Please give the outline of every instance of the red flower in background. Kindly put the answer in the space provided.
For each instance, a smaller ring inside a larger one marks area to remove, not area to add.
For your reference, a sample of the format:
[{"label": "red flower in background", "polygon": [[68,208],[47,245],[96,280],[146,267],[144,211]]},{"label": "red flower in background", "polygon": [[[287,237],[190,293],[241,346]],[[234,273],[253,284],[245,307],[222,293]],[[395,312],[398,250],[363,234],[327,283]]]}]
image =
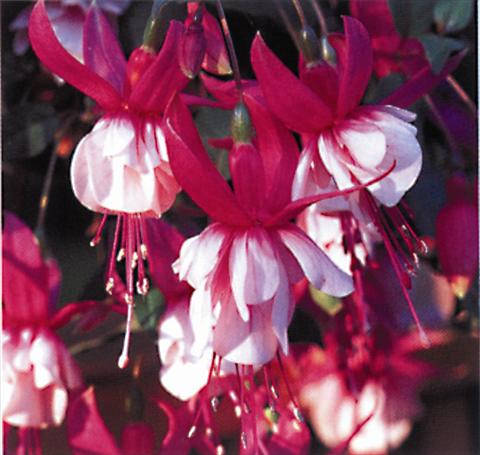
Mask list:
[{"label": "red flower in background", "polygon": [[67,348],[55,333],[55,329],[65,324],[75,312],[91,307],[97,302],[87,302],[70,304],[55,313],[60,284],[60,272],[54,260],[50,259],[44,260],[38,242],[29,228],[13,215],[6,212],[4,219],[3,244],[3,275],[2,308],[3,318],[2,341],[3,364],[2,371],[2,420],[10,425],[26,428],[44,428],[48,426],[57,426],[62,423],[67,408],[69,391],[83,387],[81,375]]},{"label": "red flower in background", "polygon": [[442,271],[449,281],[454,292],[459,298],[463,298],[468,291],[478,269],[478,202],[474,190],[474,186],[461,175],[456,175],[447,182],[447,203],[440,211],[436,220],[436,245],[439,263]]}]

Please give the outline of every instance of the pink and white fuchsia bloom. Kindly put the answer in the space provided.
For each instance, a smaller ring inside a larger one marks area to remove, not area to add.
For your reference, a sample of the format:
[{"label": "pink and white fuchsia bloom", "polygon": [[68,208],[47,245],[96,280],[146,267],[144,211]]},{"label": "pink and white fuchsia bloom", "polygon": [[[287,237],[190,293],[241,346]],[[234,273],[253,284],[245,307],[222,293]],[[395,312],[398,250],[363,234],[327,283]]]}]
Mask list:
[{"label": "pink and white fuchsia bloom", "polygon": [[3,246],[3,288],[2,295],[3,305],[2,352],[1,399],[2,420],[8,424],[24,428],[44,428],[48,426],[57,426],[62,423],[67,408],[69,391],[80,388],[82,384],[80,372],[62,341],[54,334],[54,329],[65,322],[64,314],[71,312],[71,307],[54,314],[54,309],[60,286],[60,273],[54,260],[43,260],[37,241],[28,227],[10,213],[6,213],[4,219]]},{"label": "pink and white fuchsia bloom", "polygon": [[179,258],[172,267],[195,289],[190,304],[190,316],[195,336],[195,348],[201,353],[213,330],[213,347],[216,354],[231,362],[249,365],[263,364],[275,357],[279,344],[284,352],[288,351],[287,330],[295,305],[292,286],[304,276],[317,288],[336,296],[344,296],[353,291],[352,279],[334,265],[306,234],[290,221],[308,205],[321,199],[342,194],[338,192],[291,202],[291,184],[296,168],[298,152],[293,136],[276,120],[270,115],[262,103],[252,95],[245,93],[244,99],[257,135],[252,140],[234,141],[230,156],[230,168],[234,188],[233,192],[212,164],[201,142],[189,112],[177,96],[167,112],[166,137],[172,169],[178,181],[189,195],[215,221],[199,235],[188,240],[183,244]]},{"label": "pink and white fuchsia bloom", "polygon": [[181,23],[172,21],[161,50],[156,56],[154,51],[145,47],[136,48],[127,63],[116,38],[101,11],[94,6],[89,9],[84,24],[83,65],[63,48],[55,34],[46,12],[44,1],[39,1],[35,7],[30,18],[29,31],[32,47],[43,64],[53,72],[97,102],[104,114],[92,130],[78,145],[73,158],[71,172],[72,185],[76,196],[86,207],[94,211],[111,214],[140,214],[148,216],[158,216],[170,207],[179,188],[171,173],[165,148],[165,143],[161,127],[162,114],[167,102],[174,92],[183,88],[189,80],[179,68],[177,47],[185,31]]},{"label": "pink and white fuchsia bloom", "polygon": [[397,204],[406,191],[415,183],[421,169],[422,159],[421,149],[416,139],[416,128],[408,123],[415,119],[415,114],[393,106],[359,106],[372,72],[372,50],[368,34],[360,22],[350,17],[344,17],[345,35],[333,34],[328,38],[336,53],[337,65],[322,61],[307,65],[303,60],[300,65],[300,80],[295,77],[268,48],[260,36],[255,39],[252,48],[252,64],[268,105],[272,110],[287,126],[303,135],[305,146],[300,159],[293,186],[293,199],[328,190],[332,182],[340,189],[346,189],[359,182],[365,183],[395,165],[394,170],[385,178],[366,188],[378,202],[390,206]]}]

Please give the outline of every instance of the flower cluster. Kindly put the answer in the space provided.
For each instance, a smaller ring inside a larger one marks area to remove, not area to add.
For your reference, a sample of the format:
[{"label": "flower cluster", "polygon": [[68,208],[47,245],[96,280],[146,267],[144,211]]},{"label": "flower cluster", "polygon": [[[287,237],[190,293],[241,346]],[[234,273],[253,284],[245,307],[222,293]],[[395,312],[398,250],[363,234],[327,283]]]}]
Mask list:
[{"label": "flower cluster", "polygon": [[[153,292],[161,293],[164,312],[153,322],[157,329],[161,386],[184,404],[176,407],[163,398],[155,398],[170,426],[158,453],[187,454],[193,449],[200,453],[221,455],[227,450],[217,426],[222,414],[233,410],[239,430],[238,449],[241,454],[307,454],[311,438],[305,416],[321,442],[338,453],[384,453],[403,442],[422,409],[417,394],[425,380],[434,375],[434,369],[409,354],[431,342],[415,307],[411,282],[417,269],[438,253],[438,264],[458,297],[465,297],[474,278],[477,260],[476,200],[470,192],[467,166],[448,181],[448,203],[437,215],[436,241],[418,233],[414,214],[403,198],[418,180],[425,158],[418,136],[417,114],[408,108],[423,97],[432,109],[430,118],[450,141],[455,126],[444,111],[436,88],[448,80],[456,102],[465,98],[451,74],[465,53],[447,54],[442,63],[432,62],[424,41],[398,33],[387,0],[350,1],[351,15],[336,21],[339,32],[329,33],[321,9],[316,7],[323,34],[319,38],[308,24],[299,2],[295,2],[302,26],[288,25],[299,51],[297,74],[291,70],[258,32],[249,46],[253,79],[242,79],[227,21],[220,1],[216,1],[219,22],[203,2],[190,2],[183,10],[183,21],[172,20],[161,28],[167,2],[155,2],[142,42],[125,58],[112,16],[123,14],[129,1],[57,2],[40,0],[12,23],[17,54],[26,48],[21,36],[27,15],[29,43],[44,68],[95,102],[89,111],[92,128],[77,144],[71,161],[70,178],[74,195],[83,206],[97,214],[91,247],[109,237],[103,282],[110,304],[88,301],[73,303],[54,313],[60,272],[25,224],[7,212],[4,224],[2,416],[7,425],[19,427],[17,445],[28,453],[39,453],[38,428],[61,425],[66,415],[69,442],[74,453],[96,453],[100,440],[105,454],[154,454],[155,434],[145,419],[139,386],[139,362],[134,362],[128,421],[118,443],[101,417],[92,388],[85,389],[78,369],[55,330],[82,313],[84,326],[98,325],[110,310],[126,315],[124,343],[117,365],[123,369],[129,364],[132,333],[141,323],[134,313],[151,305]],[[289,346],[289,330],[298,308],[308,314],[323,345]],[[209,138],[209,150],[194,117],[208,108],[231,117],[228,131],[220,138]],[[400,72],[403,82],[382,96],[377,81]],[[406,308],[417,329],[408,334],[396,316]],[[222,173],[212,154],[227,157]]]}]

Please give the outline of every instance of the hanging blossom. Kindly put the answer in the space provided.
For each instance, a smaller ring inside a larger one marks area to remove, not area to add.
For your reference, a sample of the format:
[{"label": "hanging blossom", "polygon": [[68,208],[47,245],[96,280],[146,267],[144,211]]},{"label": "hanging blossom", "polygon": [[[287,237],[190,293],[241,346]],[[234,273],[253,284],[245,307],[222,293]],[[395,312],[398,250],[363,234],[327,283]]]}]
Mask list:
[{"label": "hanging blossom", "polygon": [[195,333],[195,346],[201,351],[214,326],[214,350],[221,358],[237,363],[253,365],[266,363],[274,357],[279,343],[287,353],[287,327],[293,312],[294,301],[291,295],[291,285],[305,275],[326,291],[338,295],[345,295],[352,291],[351,279],[334,266],[310,239],[289,220],[311,200],[291,204],[288,181],[293,177],[296,161],[296,147],[292,136],[277,123],[252,96],[247,102],[256,129],[256,139],[234,139],[230,157],[230,166],[234,189],[233,193],[215,169],[201,143],[188,111],[178,98],[172,103],[167,122],[167,142],[172,152],[170,158],[176,177],[190,196],[215,221],[200,235],[187,240],[182,246],[179,259],[174,264],[174,270],[196,290],[191,298],[190,315]]},{"label": "hanging blossom", "polygon": [[[78,144],[72,160],[71,177],[74,193],[81,203],[91,210],[105,214],[92,245],[98,243],[107,215],[117,215],[115,234],[107,271],[106,290],[112,292],[114,285],[114,267],[116,254],[118,260],[125,259],[127,292],[124,299],[128,305],[127,330],[123,352],[118,365],[124,367],[128,361],[127,353],[132,315],[134,287],[141,294],[146,294],[149,285],[144,268],[147,251],[144,238],[144,218],[158,217],[172,205],[179,188],[171,172],[161,125],[163,111],[172,94],[184,87],[188,81],[178,63],[178,47],[185,35],[185,28],[180,22],[172,21],[159,54],[145,45],[134,50],[127,62],[108,23],[98,8],[92,6],[87,12],[84,28],[83,65],[62,47],[52,28],[43,0],[36,4],[30,19],[29,30],[32,47],[46,67],[97,102],[104,113],[92,130]],[[134,269],[138,270],[135,284]]]},{"label": "hanging blossom", "polygon": [[[93,1],[91,0],[63,0],[47,1],[45,5],[49,17],[56,35],[64,48],[77,59],[82,61],[83,57],[82,43],[83,41],[83,26],[86,14]],[[9,26],[9,30],[15,32],[13,44],[13,50],[16,55],[22,55],[29,49],[28,28],[28,24],[33,5],[22,10]],[[95,0],[96,6],[104,12],[112,25],[116,24],[116,17],[122,15],[131,3],[131,0]]]},{"label": "hanging blossom", "polygon": [[58,426],[63,422],[69,399],[69,393],[83,387],[80,371],[60,338],[55,334],[55,330],[66,324],[72,316],[92,307],[97,302],[79,302],[66,305],[60,311],[55,311],[60,285],[60,272],[54,259],[43,259],[38,242],[29,228],[14,215],[7,212],[4,216],[3,247],[3,269],[2,312],[3,316],[2,343],[3,364],[1,377],[2,411],[2,418],[5,423],[19,428],[19,446],[27,450],[40,450],[40,442],[37,430],[51,426]]},{"label": "hanging blossom", "polygon": [[[251,53],[252,64],[269,108],[290,128],[301,133],[305,145],[300,158],[292,189],[293,199],[330,190],[334,188],[345,189],[358,182],[365,182],[393,165],[393,170],[387,177],[346,198],[336,198],[318,206],[319,211],[349,211],[354,215],[346,236],[358,237],[358,222],[373,224],[383,240],[400,281],[407,284],[401,288],[422,336],[426,338],[407,292],[410,280],[408,274],[414,270],[418,263],[417,251],[425,251],[425,246],[410,226],[408,208],[402,209],[395,207],[405,193],[415,182],[421,169],[422,153],[416,138],[416,128],[410,124],[415,118],[415,114],[387,103],[403,107],[407,106],[438,84],[458,63],[458,58],[448,63],[440,75],[432,75],[431,71],[423,69],[417,73],[405,84],[387,98],[382,105],[359,105],[372,73],[372,50],[369,36],[360,22],[350,17],[344,17],[345,35],[330,34],[329,41],[336,54],[336,63],[324,61],[300,62],[300,79],[296,78],[268,48],[260,36],[255,39]],[[400,234],[401,242],[396,238]]]},{"label": "hanging blossom", "polygon": [[[188,194],[214,221],[200,235],[186,240],[182,246],[178,260],[173,264],[174,270],[195,289],[191,297],[189,313],[194,335],[192,354],[199,356],[213,337],[214,358],[238,364],[240,408],[253,392],[251,387],[243,385],[253,373],[253,366],[265,364],[271,360],[280,348],[284,353],[288,352],[287,328],[294,311],[293,285],[304,276],[318,288],[337,296],[347,295],[353,290],[351,277],[337,268],[327,257],[291,220],[307,206],[321,199],[339,195],[343,192],[311,197],[292,202],[290,188],[298,158],[296,144],[292,135],[269,114],[262,102],[253,95],[244,93],[245,106],[242,102],[234,110],[233,137],[223,142],[231,144],[230,167],[234,190],[229,187],[209,159],[196,130],[189,112],[178,96],[173,100],[168,111],[165,131],[172,168],[177,179]],[[250,414],[242,411],[242,446],[251,447],[252,442],[249,436],[255,423]],[[294,413],[301,420],[297,407],[292,397]],[[252,135],[250,115],[254,124],[256,136]],[[363,186],[356,186],[348,191],[357,190]]]},{"label": "hanging blossom", "polygon": [[[335,449],[333,453],[342,453],[348,449],[348,453],[357,454],[385,453],[388,449],[398,447],[410,433],[413,421],[423,410],[417,395],[422,383],[434,372],[430,366],[411,357],[411,352],[420,346],[410,340],[411,336],[395,331],[388,303],[375,294],[375,302],[369,301],[372,315],[370,333],[365,332],[361,323],[361,317],[354,302],[355,293],[343,300],[343,309],[325,327],[325,350],[322,364],[309,369],[309,374],[300,379],[298,396],[315,432],[323,443]],[[378,294],[378,290],[375,286],[368,290]],[[300,356],[307,356],[303,363],[312,355],[308,352]]]}]

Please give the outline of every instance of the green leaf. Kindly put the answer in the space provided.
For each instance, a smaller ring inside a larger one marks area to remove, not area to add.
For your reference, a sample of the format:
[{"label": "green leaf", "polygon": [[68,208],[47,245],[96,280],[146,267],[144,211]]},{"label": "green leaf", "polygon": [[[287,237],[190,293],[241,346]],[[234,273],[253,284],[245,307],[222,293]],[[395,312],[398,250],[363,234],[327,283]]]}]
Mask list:
[{"label": "green leaf", "polygon": [[228,153],[227,151],[218,149],[211,147],[208,143],[208,138],[221,138],[231,135],[230,126],[231,115],[226,115],[224,110],[207,107],[200,107],[195,117],[195,122],[203,143],[216,166],[219,171],[226,180],[230,179]]},{"label": "green leaf", "polygon": [[11,160],[24,159],[34,157],[42,153],[53,139],[54,134],[58,126],[58,121],[55,110],[52,106],[44,103],[29,103],[25,102],[8,110],[3,117],[3,125],[4,131],[3,138],[3,155],[5,160]]},{"label": "green leaf", "polygon": [[444,33],[451,33],[459,31],[467,26],[472,18],[473,14],[473,0],[439,0],[434,7],[434,20],[439,30]]},{"label": "green leaf", "polygon": [[136,320],[143,330],[156,330],[159,319],[164,310],[165,304],[163,294],[157,289],[153,287],[145,297],[135,297],[135,306],[134,308]]},{"label": "green leaf", "polygon": [[384,99],[398,88],[403,84],[404,80],[403,76],[399,73],[394,73],[394,72],[378,80],[377,84],[370,84],[368,88],[367,92],[365,96],[365,103],[370,104],[378,104],[378,102]]},{"label": "green leaf", "polygon": [[388,0],[389,4],[397,31],[404,37],[417,36],[427,31],[433,21],[433,10],[436,0]]},{"label": "green leaf", "polygon": [[343,307],[341,300],[324,293],[311,285],[309,285],[309,290],[312,298],[315,303],[320,307],[328,314],[332,316],[336,315]]},{"label": "green leaf", "polygon": [[448,58],[452,52],[462,50],[465,46],[461,41],[451,38],[443,37],[432,34],[426,34],[419,37],[419,40],[424,48],[428,60],[434,73],[437,74],[441,71]]}]

